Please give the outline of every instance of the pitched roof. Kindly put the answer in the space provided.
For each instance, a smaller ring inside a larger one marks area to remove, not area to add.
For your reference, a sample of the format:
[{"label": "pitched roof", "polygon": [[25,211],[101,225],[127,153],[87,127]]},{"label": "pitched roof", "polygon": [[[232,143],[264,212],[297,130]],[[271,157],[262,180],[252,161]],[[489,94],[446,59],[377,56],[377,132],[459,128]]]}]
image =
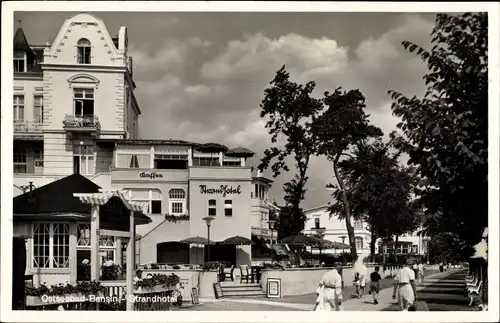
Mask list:
[{"label": "pitched roof", "polygon": [[238,156],[251,157],[255,155],[255,152],[243,147],[238,147],[228,150],[226,153],[226,155],[233,155]]},{"label": "pitched roof", "polygon": [[[30,215],[39,216],[61,214],[90,215],[92,205],[83,203],[79,199],[72,194],[77,193],[99,193],[101,187],[85,177],[79,174],[73,174],[63,178],[18,196],[13,199],[13,212],[14,216],[23,216]],[[150,222],[150,218],[143,214],[136,212],[136,218],[142,222]]]},{"label": "pitched roof", "polygon": [[29,45],[23,30],[20,26],[16,31],[14,37],[14,50],[17,51],[31,51],[31,49],[30,45]]}]

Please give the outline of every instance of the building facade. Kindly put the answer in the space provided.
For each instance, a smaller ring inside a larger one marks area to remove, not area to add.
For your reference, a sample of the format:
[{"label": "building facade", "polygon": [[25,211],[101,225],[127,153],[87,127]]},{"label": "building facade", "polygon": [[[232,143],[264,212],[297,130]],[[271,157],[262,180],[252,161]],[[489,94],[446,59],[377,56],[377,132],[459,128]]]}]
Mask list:
[{"label": "building facade", "polygon": [[[246,160],[255,154],[244,148],[229,149],[219,144],[202,144],[179,140],[140,140],[138,117],[142,114],[133,91],[136,87],[133,78],[133,60],[128,54],[127,27],[121,27],[116,37],[112,37],[101,20],[90,14],[79,14],[66,20],[52,44],[31,46],[21,27],[16,30],[14,41],[14,194],[19,195],[75,173],[81,174],[105,190],[121,189],[130,200],[144,204],[144,212],[152,219],[151,223],[137,227],[138,237],[136,255],[138,263],[202,263],[206,261],[224,260],[239,264],[250,264],[251,246],[211,246],[209,259],[205,247],[179,243],[183,238],[208,236],[208,228],[203,218],[207,216],[215,217],[210,226],[210,240],[221,241],[235,235],[250,239],[255,219],[260,219],[254,227],[262,228],[264,221],[268,219],[267,194],[271,181],[261,176],[252,176],[252,168],[246,165]],[[103,240],[103,249],[109,248],[106,258],[116,260],[113,254],[116,242]],[[88,227],[78,227],[80,237],[88,234]],[[32,236],[37,223],[33,223],[26,234]],[[65,233],[48,232],[49,241],[56,235]],[[262,236],[270,238],[267,232],[261,232]],[[31,257],[38,256],[31,252]]]},{"label": "building facade", "polygon": [[[304,231],[305,234],[315,234],[319,228],[324,228],[324,239],[336,242],[340,242],[349,244],[349,240],[345,220],[340,220],[335,216],[330,217],[328,209],[329,205],[318,206],[304,211],[307,218]],[[427,253],[428,243],[428,239],[419,235],[417,231],[412,233],[404,235],[398,238],[397,253],[404,255],[423,255]],[[366,255],[370,253],[371,232],[368,229],[368,223],[354,219],[353,224],[357,251],[359,255],[363,254]],[[375,249],[376,254],[388,255],[394,251],[394,244],[389,243],[383,244],[380,239],[376,242]],[[337,253],[342,252],[342,250],[323,250],[322,253]]]},{"label": "building facade", "polygon": [[[340,220],[334,216],[330,217],[329,210],[328,212],[329,205],[323,205],[317,207],[311,208],[304,211],[307,219],[305,224],[304,233],[308,235],[311,234],[316,234],[318,229],[324,229],[324,239],[335,242],[339,242],[349,244],[349,240],[345,221]],[[371,237],[370,232],[367,228],[367,224],[362,221],[357,221],[353,221],[354,232],[356,241],[356,248],[359,255],[369,253],[370,243]],[[341,253],[343,250],[328,249],[326,250],[322,250],[322,253]],[[344,252],[348,252],[348,250],[344,250]]]}]

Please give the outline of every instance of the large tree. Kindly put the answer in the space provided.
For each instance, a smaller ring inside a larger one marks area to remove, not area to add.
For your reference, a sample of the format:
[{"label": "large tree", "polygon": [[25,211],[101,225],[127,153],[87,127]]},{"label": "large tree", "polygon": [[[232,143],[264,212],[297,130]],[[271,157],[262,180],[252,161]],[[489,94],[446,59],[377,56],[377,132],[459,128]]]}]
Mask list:
[{"label": "large tree", "polygon": [[456,252],[463,257],[467,256],[465,245],[471,246],[479,242],[482,230],[487,226],[488,218],[488,57],[488,21],[486,13],[467,13],[458,15],[438,14],[432,34],[432,48],[428,50],[408,41],[402,43],[405,49],[419,56],[428,65],[429,73],[423,77],[428,90],[423,98],[413,97],[409,98],[395,91],[388,91],[393,99],[392,112],[403,120],[398,126],[400,131],[392,134],[393,141],[398,148],[409,155],[409,165],[415,166],[419,176],[423,178],[419,192],[420,200],[425,208],[426,226],[426,233],[436,237],[445,233],[453,233],[453,239],[442,237],[440,243],[450,242],[448,250],[456,250],[456,241],[462,241],[462,248]]},{"label": "large tree", "polygon": [[[334,176],[339,187],[342,202],[344,206],[344,216],[348,233],[349,243],[351,247],[351,255],[354,260],[358,259],[355,241],[354,230],[351,221],[351,208],[347,189],[339,169],[339,163],[348,150],[357,144],[371,137],[378,137],[382,135],[381,129],[371,125],[368,119],[369,115],[365,111],[365,98],[359,90],[354,90],[344,91],[339,87],[332,93],[326,92],[323,101],[327,108],[320,115],[315,117],[311,129],[314,136],[319,144],[319,154],[326,156],[332,164]],[[331,187],[336,187],[336,185],[328,185]]]},{"label": "large tree", "polygon": [[[375,246],[377,238],[389,238],[396,237],[396,243],[400,235],[414,230],[418,222],[418,217],[415,213],[415,209],[411,207],[413,203],[412,193],[415,180],[409,170],[400,166],[399,162],[400,152],[391,153],[390,146],[379,140],[374,141],[365,141],[358,143],[347,159],[342,160],[339,164],[340,172],[345,181],[352,217],[366,222],[371,233],[370,254],[373,260],[375,252]],[[341,196],[342,192],[338,189],[334,191],[335,202],[330,209],[331,213],[338,214],[340,218],[344,218],[344,204]]]},{"label": "large tree", "polygon": [[265,90],[265,96],[261,104],[261,117],[268,119],[266,126],[269,132],[273,146],[265,150],[258,169],[266,169],[271,167],[274,177],[279,176],[283,171],[288,172],[287,158],[292,157],[296,171],[292,180],[284,184],[286,208],[281,211],[278,227],[279,234],[298,234],[303,230],[306,218],[300,204],[305,197],[307,177],[307,171],[311,157],[317,153],[317,145],[310,131],[312,117],[320,111],[323,105],[321,100],[313,97],[312,93],[315,87],[315,82],[309,82],[304,85],[296,83],[290,80],[290,76],[284,65],[276,74],[274,79],[270,82],[271,86]]}]

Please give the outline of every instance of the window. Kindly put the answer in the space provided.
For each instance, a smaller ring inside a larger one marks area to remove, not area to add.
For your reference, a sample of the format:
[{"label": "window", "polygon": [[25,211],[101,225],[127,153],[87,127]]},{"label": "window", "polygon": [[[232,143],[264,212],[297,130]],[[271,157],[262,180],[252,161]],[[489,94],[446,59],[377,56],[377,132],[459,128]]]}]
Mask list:
[{"label": "window", "polygon": [[225,216],[231,216],[233,215],[232,200],[225,200],[224,205],[224,210]]},{"label": "window", "polygon": [[94,116],[94,89],[74,89],[74,116]]},{"label": "window", "polygon": [[33,240],[32,246],[33,264],[33,268],[69,268],[69,224],[65,223],[34,223],[33,226],[32,236]]},{"label": "window", "polygon": [[169,209],[170,214],[176,215],[185,214],[186,195],[185,191],[182,189],[171,189],[169,192]]},{"label": "window", "polygon": [[224,160],[223,162],[223,166],[232,167],[237,167],[241,166],[241,161],[228,161]]},{"label": "window", "polygon": [[315,218],[315,228],[318,229],[320,228],[320,218]]},{"label": "window", "polygon": [[355,241],[356,247],[357,250],[361,250],[364,249],[363,242],[363,238],[359,237],[355,237]]},{"label": "window", "polygon": [[363,230],[363,222],[358,220],[355,220],[354,223],[354,229],[357,230]]},{"label": "window", "polygon": [[[91,238],[90,223],[78,223],[77,226],[77,274],[78,280],[90,280],[90,274],[88,271],[87,276],[82,271],[81,264],[84,259],[91,260],[91,253],[90,248],[91,242]],[[108,260],[117,261],[116,256],[116,241],[114,236],[101,235],[99,238],[99,253],[101,265]]]},{"label": "window", "polygon": [[404,254],[408,254],[409,252],[409,245],[406,244],[402,246],[402,253]]},{"label": "window", "polygon": [[117,168],[137,168],[150,169],[150,163],[151,165],[150,156],[152,155],[146,153],[142,154],[129,154],[117,153]]},{"label": "window", "polygon": [[193,160],[193,166],[220,166],[220,164],[219,157],[194,157]]},{"label": "window", "polygon": [[208,215],[211,216],[216,216],[216,200],[212,199],[208,201]]},{"label": "window", "polygon": [[26,54],[23,52],[15,52],[14,55],[14,62],[13,60],[14,66],[14,72],[26,72]]},{"label": "window", "polygon": [[13,158],[13,172],[16,173],[26,173],[27,171],[27,152],[25,148],[19,148],[15,150],[14,149]]},{"label": "window", "polygon": [[14,95],[13,100],[14,100],[13,107],[14,108],[13,113],[13,120],[16,121],[24,121],[24,115],[25,117],[24,110],[24,95]]},{"label": "window", "polygon": [[74,145],[74,173],[78,173],[84,175],[94,174],[95,170],[94,169],[95,164],[94,161],[94,147],[91,145]]},{"label": "window", "polygon": [[34,121],[38,123],[43,123],[43,95],[35,95],[34,98]]},{"label": "window", "polygon": [[84,38],[83,38],[78,41],[77,46],[77,54],[78,64],[91,64],[91,44],[89,40]]},{"label": "window", "polygon": [[160,189],[127,189],[124,191],[128,191],[128,194],[131,201],[135,202],[144,203],[144,213],[155,214],[162,214],[162,195]]},{"label": "window", "polygon": [[188,155],[183,155],[163,154],[155,154],[154,159],[154,169],[188,169]]}]

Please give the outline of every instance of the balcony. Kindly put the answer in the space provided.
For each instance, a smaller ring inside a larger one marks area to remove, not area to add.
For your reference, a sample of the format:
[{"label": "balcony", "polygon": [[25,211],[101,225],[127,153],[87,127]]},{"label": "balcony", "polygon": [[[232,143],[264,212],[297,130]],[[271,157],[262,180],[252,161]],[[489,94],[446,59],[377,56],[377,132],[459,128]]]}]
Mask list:
[{"label": "balcony", "polygon": [[14,120],[13,129],[15,138],[20,138],[31,137],[40,138],[42,137],[43,123],[38,121],[26,121]]},{"label": "balcony", "polygon": [[262,236],[266,237],[270,236],[271,231],[268,228],[252,227],[251,228],[252,235],[253,234],[257,236]]},{"label": "balcony", "polygon": [[66,115],[63,121],[63,127],[67,132],[82,133],[90,133],[97,134],[100,130],[100,123],[97,116],[93,115],[75,116],[77,115]]}]

